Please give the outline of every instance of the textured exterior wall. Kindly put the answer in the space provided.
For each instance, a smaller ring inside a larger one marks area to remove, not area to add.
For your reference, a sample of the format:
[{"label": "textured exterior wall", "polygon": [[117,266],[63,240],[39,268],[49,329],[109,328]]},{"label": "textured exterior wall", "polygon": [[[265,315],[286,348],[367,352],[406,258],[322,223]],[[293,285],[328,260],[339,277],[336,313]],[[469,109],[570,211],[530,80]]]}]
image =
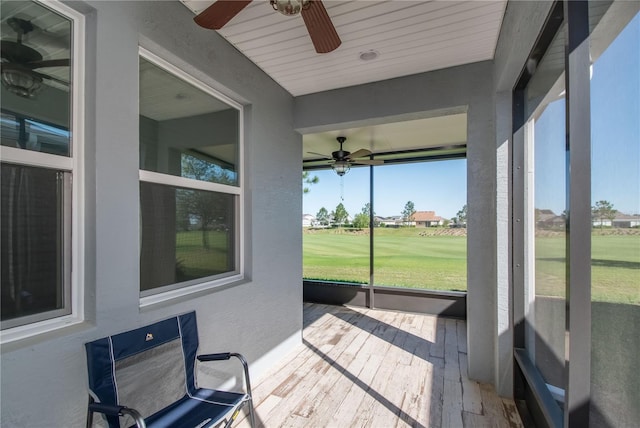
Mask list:
[{"label": "textured exterior wall", "polygon": [[495,386],[498,393],[503,396],[513,396],[513,335],[511,273],[511,202],[512,112],[512,91],[523,67],[549,12],[552,2],[509,2],[506,10],[494,58],[494,78],[496,141],[496,281],[495,288],[496,292],[495,357]]},{"label": "textured exterior wall", "polygon": [[[84,343],[105,335],[130,329],[189,310],[197,310],[202,349],[211,352],[230,350],[244,353],[250,361],[254,375],[258,376],[285,352],[301,342],[302,314],[302,239],[299,224],[301,210],[301,137],[292,128],[292,97],[214,32],[199,28],[192,22],[193,14],[178,2],[109,1],[69,4],[87,14],[87,136],[85,162],[87,171],[85,200],[86,238],[85,258],[86,323],[2,346],[1,377],[1,426],[6,427],[75,427],[85,425],[87,389]],[[244,183],[245,189],[245,257],[248,280],[239,285],[184,298],[141,310],[139,304],[138,74],[138,43],[246,106]]]},{"label": "textured exterior wall", "polygon": [[469,377],[480,381],[493,383],[495,371],[494,360],[496,299],[495,295],[496,273],[496,218],[495,209],[496,189],[495,184],[496,162],[493,104],[493,71],[492,62],[481,62],[432,72],[298,97],[295,101],[295,128],[302,133],[413,119],[464,111],[468,113],[467,170],[468,238],[467,257],[468,294],[467,298]]}]

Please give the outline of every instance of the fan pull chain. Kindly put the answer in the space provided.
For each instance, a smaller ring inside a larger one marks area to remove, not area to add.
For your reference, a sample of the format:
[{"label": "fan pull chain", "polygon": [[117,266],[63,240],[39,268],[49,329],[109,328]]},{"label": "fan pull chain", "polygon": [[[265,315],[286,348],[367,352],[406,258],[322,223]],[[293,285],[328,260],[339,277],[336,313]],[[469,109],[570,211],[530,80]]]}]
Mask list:
[{"label": "fan pull chain", "polygon": [[344,202],[344,176],[340,176],[340,196],[341,202]]}]

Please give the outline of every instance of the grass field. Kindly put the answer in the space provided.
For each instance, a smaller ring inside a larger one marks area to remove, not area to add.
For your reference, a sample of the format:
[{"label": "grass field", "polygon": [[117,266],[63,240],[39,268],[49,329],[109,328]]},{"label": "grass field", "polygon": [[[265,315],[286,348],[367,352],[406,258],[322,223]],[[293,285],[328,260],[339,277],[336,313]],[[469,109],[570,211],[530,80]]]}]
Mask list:
[{"label": "grass field", "polygon": [[[375,229],[374,265],[376,285],[443,290],[466,291],[466,236],[457,236],[419,235],[428,231],[426,229],[404,228],[396,229],[386,228]],[[345,229],[327,229],[304,232],[303,241],[304,252],[303,271],[303,278],[365,283],[369,283],[369,234],[361,231],[349,231]]]},{"label": "grass field", "polygon": [[[443,230],[407,228],[393,229],[380,228],[375,230],[375,284],[379,285],[440,290],[466,290],[466,236],[453,236],[439,233],[454,233]],[[616,230],[595,230],[592,240],[592,301],[640,304],[640,231],[630,231],[626,234],[616,234]],[[369,283],[369,235],[365,232],[355,232],[344,229],[327,229],[323,230],[305,230],[303,237],[304,257],[303,276],[307,279],[315,279],[365,283]],[[536,238],[536,282],[537,294],[551,296],[565,296],[565,245],[563,236],[542,236]]]},{"label": "grass field", "polygon": [[182,281],[214,275],[229,271],[228,265],[227,236],[227,232],[209,231],[206,232],[209,245],[209,249],[203,246],[203,239],[201,231],[190,231],[186,232],[178,232],[176,239],[176,244],[177,280]]}]

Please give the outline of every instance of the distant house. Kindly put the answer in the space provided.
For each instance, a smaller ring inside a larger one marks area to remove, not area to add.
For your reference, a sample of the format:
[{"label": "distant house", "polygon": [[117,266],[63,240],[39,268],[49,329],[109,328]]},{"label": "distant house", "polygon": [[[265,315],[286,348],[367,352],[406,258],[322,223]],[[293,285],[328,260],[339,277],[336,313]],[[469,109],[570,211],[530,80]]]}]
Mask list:
[{"label": "distant house", "polygon": [[536,227],[543,229],[549,229],[560,228],[565,226],[566,220],[564,216],[555,214],[552,210],[548,209],[535,209],[536,219]]},{"label": "distant house", "polygon": [[317,223],[316,217],[310,214],[303,214],[302,219],[302,226],[305,227],[312,227],[316,225]]},{"label": "distant house", "polygon": [[374,219],[374,223],[377,224],[382,227],[398,227],[402,225],[403,224],[402,217],[400,216],[396,216],[384,217],[376,216]]},{"label": "distant house", "polygon": [[434,211],[416,211],[411,219],[413,224],[417,227],[432,227],[439,226],[443,225],[443,220],[441,216],[437,216]]},{"label": "distant house", "polygon": [[[629,215],[617,212],[615,217],[610,223],[613,227],[618,228],[629,228],[640,227],[640,214]],[[604,221],[605,225],[608,221],[606,218]]]},{"label": "distant house", "polygon": [[614,219],[604,218],[593,218],[593,227],[604,227],[625,228],[629,228],[640,227],[640,215],[638,214],[630,215],[618,212],[616,212]]}]

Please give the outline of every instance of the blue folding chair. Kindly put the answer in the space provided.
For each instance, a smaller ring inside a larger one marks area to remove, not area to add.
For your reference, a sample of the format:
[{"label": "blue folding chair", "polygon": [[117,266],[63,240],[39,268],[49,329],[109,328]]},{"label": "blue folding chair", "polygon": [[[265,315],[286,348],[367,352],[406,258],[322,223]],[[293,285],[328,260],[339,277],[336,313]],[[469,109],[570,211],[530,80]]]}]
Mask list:
[{"label": "blue folding chair", "polygon": [[[110,428],[125,426],[175,428],[231,427],[242,409],[248,405],[251,427],[255,428],[255,418],[252,400],[248,366],[245,357],[236,353],[220,353],[195,356],[199,345],[195,311],[158,322],[151,325],[86,343],[89,385],[89,401],[87,427],[93,426],[93,413],[103,414]],[[238,358],[243,366],[246,392],[235,392],[198,388],[196,381],[196,359],[203,362],[228,360],[232,357]]]}]

